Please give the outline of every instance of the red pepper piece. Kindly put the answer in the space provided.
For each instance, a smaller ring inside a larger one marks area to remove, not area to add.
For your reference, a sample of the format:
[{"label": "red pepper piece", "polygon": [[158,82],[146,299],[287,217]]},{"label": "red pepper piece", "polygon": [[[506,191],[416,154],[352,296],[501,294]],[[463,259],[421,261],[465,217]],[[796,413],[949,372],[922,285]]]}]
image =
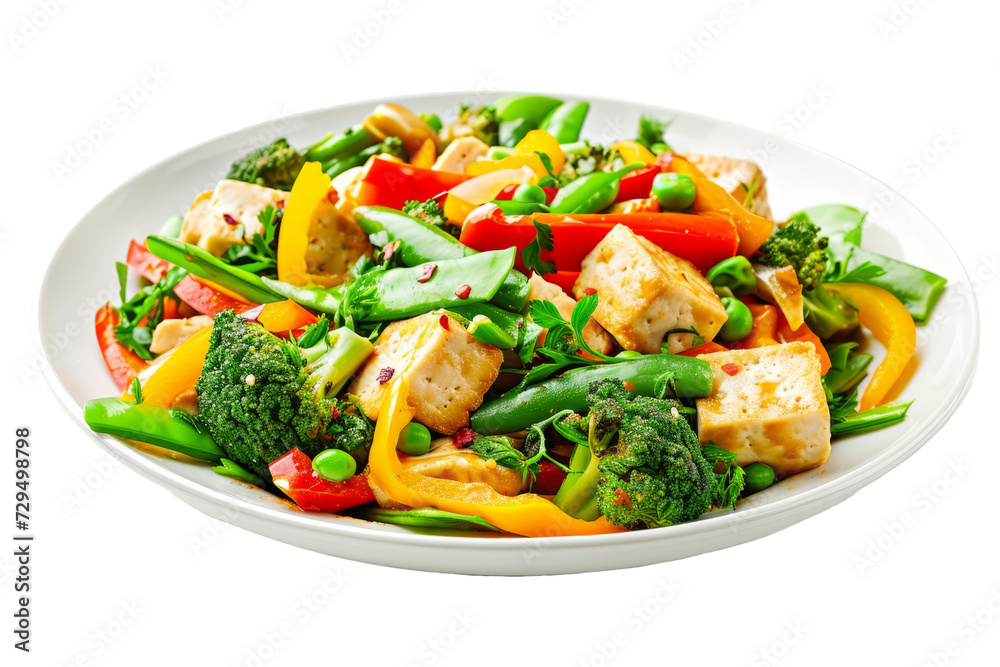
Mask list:
[{"label": "red pepper piece", "polygon": [[341,482],[335,482],[323,479],[313,470],[311,459],[296,447],[270,464],[269,469],[276,486],[292,499],[300,509],[305,511],[336,512],[372,502],[375,498],[365,475],[361,473]]},{"label": "red pepper piece", "polygon": [[158,282],[170,267],[170,263],[154,255],[148,250],[143,242],[133,239],[130,244],[126,262],[130,266],[134,268],[144,277],[152,282]]},{"label": "red pepper piece", "polygon": [[691,357],[697,357],[698,355],[718,352],[727,351],[727,348],[717,343],[709,341],[699,346],[691,348],[678,354]]},{"label": "red pepper piece", "polygon": [[620,202],[636,199],[643,199],[651,197],[652,184],[657,174],[661,173],[662,169],[658,164],[652,164],[641,168],[626,175],[620,181],[618,194],[615,201]]},{"label": "red pepper piece", "polygon": [[471,428],[463,427],[458,430],[453,437],[453,443],[455,447],[460,449],[467,446],[473,442],[475,435]]},{"label": "red pepper piece", "polygon": [[740,372],[740,368],[738,364],[730,362],[722,365],[721,370],[730,376],[735,376]]},{"label": "red pepper piece", "polygon": [[424,201],[434,198],[470,178],[461,173],[423,169],[385,159],[374,159],[369,161],[358,184],[354,198],[359,205],[381,205],[396,209],[402,209],[405,202],[411,200]]},{"label": "red pepper piece", "polygon": [[485,216],[477,218],[471,217],[464,223],[460,239],[463,244],[480,251],[504,249],[513,246],[518,248],[516,267],[520,270],[525,271],[519,254],[535,237],[534,219],[550,226],[553,233],[554,250],[542,252],[541,259],[554,261],[558,271],[580,271],[582,261],[615,225],[622,224],[669,252],[692,262],[700,271],[705,272],[722,260],[734,256],[740,241],[733,222],[723,217],[669,212],[643,212],[628,214],[597,214],[571,215],[538,213],[531,216]]},{"label": "red pepper piece", "polygon": [[132,351],[122,345],[117,341],[114,331],[119,321],[117,312],[107,303],[95,313],[95,331],[102,355],[116,385],[120,391],[125,391],[140,372],[148,367],[148,363]]},{"label": "red pepper piece", "polygon": [[458,298],[463,299],[467,299],[471,292],[471,286],[466,284],[461,286],[455,290],[455,294]]},{"label": "red pepper piece", "polygon": [[236,299],[201,282],[189,274],[177,284],[174,291],[179,298],[201,314],[213,317],[223,310],[234,310],[238,315],[257,307],[257,304],[250,303]]},{"label": "red pepper piece", "polygon": [[553,495],[557,493],[567,473],[552,462],[544,459],[539,462],[539,470],[537,474],[529,474],[527,482],[522,490],[527,491],[529,490],[537,494],[544,495]]}]

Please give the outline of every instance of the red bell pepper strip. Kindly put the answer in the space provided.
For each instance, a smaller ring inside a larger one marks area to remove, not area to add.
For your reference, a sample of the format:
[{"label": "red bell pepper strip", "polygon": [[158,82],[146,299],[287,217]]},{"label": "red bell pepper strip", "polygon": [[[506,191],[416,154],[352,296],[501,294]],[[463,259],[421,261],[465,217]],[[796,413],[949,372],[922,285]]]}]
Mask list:
[{"label": "red bell pepper strip", "polygon": [[233,310],[239,314],[256,307],[257,304],[239,300],[212,287],[203,283],[192,275],[188,275],[177,284],[173,291],[179,298],[201,314],[213,317],[224,310]]},{"label": "red bell pepper strip", "polygon": [[342,482],[334,482],[323,479],[313,470],[311,458],[296,448],[268,465],[274,484],[293,500],[299,508],[305,511],[328,512],[336,512],[372,502],[376,499],[365,474],[357,474]]},{"label": "red bell pepper strip", "polygon": [[120,344],[115,337],[115,328],[118,324],[118,314],[110,304],[106,304],[95,313],[95,329],[97,338],[102,355],[116,385],[120,391],[124,391],[141,371],[148,367],[148,363],[132,351]]},{"label": "red bell pepper strip", "polygon": [[470,178],[462,173],[424,169],[386,159],[375,158],[368,162],[359,180],[353,197],[358,205],[381,205],[396,209],[402,209],[405,202],[411,200],[424,201],[433,198]]},{"label": "red bell pepper strip", "polygon": [[566,471],[557,466],[550,461],[544,459],[538,462],[539,468],[538,474],[529,474],[525,485],[522,490],[526,492],[530,491],[536,494],[543,495],[555,495],[567,475]]},{"label": "red bell pepper strip", "polygon": [[[514,193],[521,184],[514,183],[504,187],[495,199],[499,201],[512,200]],[[554,199],[559,190],[558,188],[546,187],[541,187],[546,196],[546,205],[550,205]]]},{"label": "red bell pepper strip", "polygon": [[696,357],[699,355],[704,354],[727,351],[727,348],[715,342],[710,341],[700,345],[678,353],[683,356]]},{"label": "red bell pepper strip", "polygon": [[658,164],[650,164],[626,175],[620,180],[618,193],[614,202],[621,202],[636,199],[645,199],[651,196],[652,185],[655,178],[662,171],[662,167]]},{"label": "red bell pepper strip", "polygon": [[542,260],[552,260],[559,271],[580,271],[582,259],[618,224],[623,224],[665,250],[690,261],[701,271],[705,272],[719,262],[735,254],[739,241],[735,226],[731,221],[720,218],[668,212],[660,213],[645,212],[628,214],[581,214],[571,215],[538,213],[531,216],[491,216],[467,219],[463,227],[460,240],[465,245],[481,251],[505,249],[515,245],[519,249],[516,267],[523,271],[519,252],[535,239],[533,219],[550,226],[553,232],[554,250],[542,252]]},{"label": "red bell pepper strip", "polygon": [[127,259],[127,264],[135,269],[144,277],[152,282],[158,282],[170,267],[170,263],[152,254],[147,248],[144,242],[133,239],[130,243]]}]

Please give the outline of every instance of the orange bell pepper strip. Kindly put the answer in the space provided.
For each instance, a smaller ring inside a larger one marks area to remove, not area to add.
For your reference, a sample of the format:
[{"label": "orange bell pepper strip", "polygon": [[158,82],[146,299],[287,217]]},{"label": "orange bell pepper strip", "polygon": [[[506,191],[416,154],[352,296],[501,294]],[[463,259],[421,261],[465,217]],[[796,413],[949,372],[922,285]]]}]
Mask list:
[{"label": "orange bell pepper strip", "polygon": [[886,349],[886,356],[876,369],[860,400],[859,410],[864,411],[881,405],[905,372],[915,350],[916,340],[916,330],[914,320],[903,304],[887,290],[874,285],[854,283],[829,283],[824,285],[830,292],[843,298],[857,310],[860,324],[871,331],[874,336]]},{"label": "orange bell pepper strip", "polygon": [[619,142],[611,146],[610,150],[619,152],[626,164],[630,164],[634,162],[642,162],[647,165],[651,165],[655,163],[657,158],[650,150],[638,142],[633,140]]},{"label": "orange bell pepper strip", "polygon": [[677,353],[682,356],[697,357],[702,354],[706,354],[718,352],[727,351],[727,348],[715,342],[709,341],[699,346]]},{"label": "orange bell pepper strip", "polygon": [[[152,368],[152,374],[145,378],[141,378],[143,401],[159,407],[170,408],[181,394],[193,388],[201,374],[210,341],[212,327],[210,326],[196,333],[178,346],[167,358]],[[267,330],[276,335],[280,335],[315,322],[316,318],[292,301],[283,301],[263,305],[257,319]],[[134,400],[130,386],[124,388],[123,400]]]},{"label": "orange bell pepper strip", "polygon": [[751,349],[759,347],[778,344],[777,336],[778,314],[777,309],[773,306],[754,302],[748,299],[741,299],[749,308],[753,317],[753,325],[750,333],[745,338],[727,343],[728,349]]},{"label": "orange bell pepper strip", "polygon": [[125,390],[140,373],[148,367],[148,363],[131,350],[120,344],[115,336],[115,328],[118,324],[118,317],[114,308],[110,304],[106,304],[95,313],[95,330],[102,356],[119,390]]},{"label": "orange bell pepper strip", "polygon": [[526,493],[511,497],[500,494],[485,483],[467,483],[424,476],[411,470],[404,470],[397,453],[396,446],[401,430],[412,420],[414,411],[407,401],[409,387],[405,380],[396,377],[386,393],[379,413],[369,459],[368,475],[372,483],[387,494],[391,500],[415,508],[432,507],[461,514],[480,517],[502,530],[519,535],[533,537],[567,535],[590,535],[620,532],[624,530],[601,517],[594,521],[585,521],[571,517],[551,502],[534,493]]},{"label": "orange bell pepper strip", "polygon": [[794,330],[787,319],[781,311],[777,312],[778,323],[776,331],[776,338],[781,343],[786,343],[798,341],[812,344],[820,358],[821,375],[825,375],[831,367],[831,362],[825,347],[820,338],[804,323]]},{"label": "orange bell pepper strip", "polygon": [[722,215],[731,220],[736,226],[740,237],[739,254],[748,257],[752,256],[773,231],[774,223],[745,209],[733,196],[722,187],[712,181],[694,165],[685,159],[674,154],[664,153],[656,160],[670,171],[688,176],[694,181],[697,193],[693,206],[695,212],[701,214]]},{"label": "orange bell pepper strip", "polygon": [[414,167],[425,169],[430,169],[434,164],[437,158],[436,141],[432,138],[427,138],[421,145],[419,149],[410,157],[409,164]]}]

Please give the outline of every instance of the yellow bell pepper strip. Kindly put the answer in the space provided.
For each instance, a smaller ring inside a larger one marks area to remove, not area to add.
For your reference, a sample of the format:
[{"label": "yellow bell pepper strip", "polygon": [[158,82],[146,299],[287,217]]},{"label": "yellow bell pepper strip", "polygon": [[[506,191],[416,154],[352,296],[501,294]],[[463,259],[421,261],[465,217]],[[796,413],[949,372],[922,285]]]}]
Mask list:
[{"label": "yellow bell pepper strip", "polygon": [[860,324],[870,330],[875,337],[886,349],[886,356],[876,369],[860,400],[859,410],[864,411],[883,404],[893,387],[903,376],[914,353],[916,341],[916,330],[914,320],[904,305],[888,291],[875,285],[856,283],[828,283],[823,286],[832,293],[843,298],[857,310]]},{"label": "yellow bell pepper strip", "polygon": [[316,208],[320,201],[327,196],[331,181],[318,162],[307,162],[294,182],[288,199],[279,232],[277,256],[277,265],[278,279],[291,285],[302,286],[310,282],[305,258],[309,243],[309,231]]},{"label": "yellow bell pepper strip", "polygon": [[773,232],[774,223],[745,209],[733,196],[722,187],[712,181],[693,164],[676,154],[664,153],[657,158],[657,162],[662,164],[669,171],[687,176],[694,181],[697,193],[693,206],[695,213],[724,215],[736,224],[740,237],[739,254],[750,258]]},{"label": "yellow bell pepper strip", "polygon": [[[550,159],[553,174],[559,174],[565,163],[565,155],[557,139],[544,129],[529,131],[522,140],[515,146],[514,156],[526,155],[530,156],[539,153],[545,154]],[[539,176],[544,177],[547,173]]]},{"label": "yellow bell pepper strip", "polygon": [[386,392],[379,414],[369,458],[368,476],[374,486],[380,489],[394,502],[416,508],[431,507],[468,516],[480,517],[500,529],[518,535],[533,537],[546,537],[564,535],[590,535],[620,532],[624,530],[601,517],[594,521],[582,521],[566,514],[551,502],[531,492],[511,497],[500,494],[485,483],[467,483],[423,476],[417,472],[403,469],[395,447],[402,430],[412,419],[414,411],[407,401],[409,387],[404,379],[396,377]]},{"label": "yellow bell pepper strip", "polygon": [[638,142],[630,140],[619,142],[611,146],[610,150],[619,152],[626,164],[637,162],[642,162],[647,165],[651,165],[655,163],[657,159],[655,155],[647,148]]},{"label": "yellow bell pepper strip", "polygon": [[493,172],[527,168],[539,179],[549,175],[540,157],[534,153],[528,154],[512,155],[500,160],[478,160],[466,165],[465,174],[469,176],[476,177]]},{"label": "yellow bell pepper strip", "polygon": [[427,138],[416,152],[410,157],[409,164],[414,167],[425,169],[430,169],[434,164],[437,158],[436,141],[432,138]]},{"label": "yellow bell pepper strip", "polygon": [[418,151],[427,139],[437,140],[437,134],[428,123],[408,109],[399,105],[391,104],[379,104],[371,115],[363,121],[363,127],[380,141],[390,136],[395,136],[400,138],[408,155],[412,155]]}]

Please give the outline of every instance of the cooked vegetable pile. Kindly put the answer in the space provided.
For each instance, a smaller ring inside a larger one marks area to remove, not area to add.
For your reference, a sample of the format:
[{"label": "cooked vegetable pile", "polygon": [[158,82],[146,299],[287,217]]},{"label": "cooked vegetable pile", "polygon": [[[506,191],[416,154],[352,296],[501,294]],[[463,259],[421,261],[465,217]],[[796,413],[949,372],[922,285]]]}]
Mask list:
[{"label": "cooked vegetable pile", "polygon": [[358,124],[304,146],[282,138],[235,159],[224,179],[143,241],[133,239],[119,271],[121,299],[97,311],[98,346],[122,396],[92,400],[84,412],[90,428],[212,463],[215,472],[287,497],[302,510],[343,514],[425,530],[496,530],[520,536],[584,535],[663,527],[694,520],[710,511],[738,509],[741,499],[826,462],[834,441],[905,420],[909,404],[895,402],[909,375],[918,325],[928,321],[946,286],[945,278],[862,247],[864,213],[845,205],[818,206],[777,220],[770,210],[764,175],[756,164],[740,159],[683,152],[665,139],[669,120],[642,116],[634,137],[603,146],[582,138],[590,104],[534,95],[509,95],[487,106],[462,108],[453,120],[384,103]]}]

